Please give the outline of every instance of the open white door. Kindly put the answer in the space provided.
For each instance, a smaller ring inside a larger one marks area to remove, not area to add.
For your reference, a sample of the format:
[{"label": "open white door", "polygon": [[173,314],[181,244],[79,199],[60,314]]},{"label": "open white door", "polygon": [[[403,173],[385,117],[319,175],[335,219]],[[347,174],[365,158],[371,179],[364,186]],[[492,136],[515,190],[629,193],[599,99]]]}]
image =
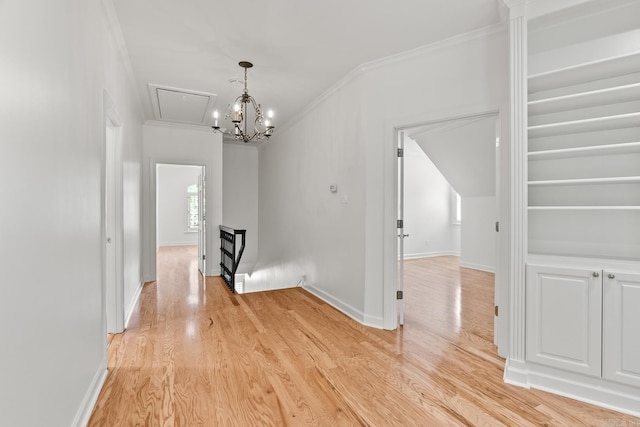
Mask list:
[{"label": "open white door", "polygon": [[397,287],[398,321],[399,325],[404,325],[404,238],[409,235],[404,233],[404,132],[399,130],[397,143],[398,153],[398,198],[397,215],[398,221],[397,225],[398,231],[398,268]]},{"label": "open white door", "polygon": [[198,261],[199,269],[204,278],[206,275],[206,256],[207,258],[206,249],[206,208],[205,185],[206,180],[205,177],[205,168],[202,166],[202,172],[198,178]]},{"label": "open white door", "polygon": [[123,275],[122,268],[122,216],[121,163],[119,145],[119,129],[111,118],[107,116],[105,131],[105,166],[104,221],[105,225],[104,258],[105,303],[107,333],[121,333],[124,329]]},{"label": "open white door", "polygon": [[505,291],[503,281],[503,277],[502,240],[500,235],[501,229],[502,184],[501,171],[502,164],[501,147],[501,120],[499,115],[495,123],[495,186],[496,212],[495,216],[496,220],[495,225],[495,256],[496,264],[494,272],[494,344],[497,346],[499,355],[506,357],[505,349],[507,340],[506,335],[507,329],[502,327],[503,324],[500,317],[499,308],[501,305],[506,308],[506,304],[502,304]]}]

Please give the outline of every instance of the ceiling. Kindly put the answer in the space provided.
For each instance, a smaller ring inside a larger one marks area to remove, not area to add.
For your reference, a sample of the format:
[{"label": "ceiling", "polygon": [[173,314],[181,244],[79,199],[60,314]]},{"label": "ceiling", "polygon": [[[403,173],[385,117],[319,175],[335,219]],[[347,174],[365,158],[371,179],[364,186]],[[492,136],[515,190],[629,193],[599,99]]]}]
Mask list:
[{"label": "ceiling", "polygon": [[276,129],[359,65],[410,50],[460,34],[498,23],[503,13],[502,0],[398,0],[393,2],[382,0],[327,0],[310,2],[289,0],[239,0],[233,1],[211,0],[113,0],[144,110],[146,120],[159,120],[208,126],[212,124],[211,113],[215,108],[223,113],[242,91],[243,71],[237,64],[242,60],[251,61],[255,66],[248,71],[248,92],[266,109],[274,109]]}]

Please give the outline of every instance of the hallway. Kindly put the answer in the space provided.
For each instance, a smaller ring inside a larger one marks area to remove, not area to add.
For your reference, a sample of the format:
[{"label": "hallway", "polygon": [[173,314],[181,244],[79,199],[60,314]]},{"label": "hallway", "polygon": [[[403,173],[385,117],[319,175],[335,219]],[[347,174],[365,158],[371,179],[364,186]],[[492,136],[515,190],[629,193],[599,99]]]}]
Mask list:
[{"label": "hallway", "polygon": [[458,267],[455,256],[406,261],[407,310],[405,327],[393,332],[364,327],[300,288],[233,296],[218,277],[209,277],[204,284],[196,266],[196,247],[162,247],[158,259],[158,282],[146,285],[126,333],[115,336],[109,348],[109,374],[90,421],[89,426],[164,426],[359,425],[382,426],[488,425],[527,426],[554,425],[631,425],[633,418],[539,391],[522,389],[502,383],[503,361],[497,356],[492,342],[493,275]]}]

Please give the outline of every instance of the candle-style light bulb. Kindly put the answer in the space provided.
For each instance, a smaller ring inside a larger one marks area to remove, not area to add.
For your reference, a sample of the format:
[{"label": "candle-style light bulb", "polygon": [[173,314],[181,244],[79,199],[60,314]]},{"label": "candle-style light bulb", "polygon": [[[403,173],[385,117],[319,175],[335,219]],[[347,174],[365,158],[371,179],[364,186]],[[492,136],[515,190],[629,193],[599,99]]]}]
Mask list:
[{"label": "candle-style light bulb", "polygon": [[269,109],[271,110],[268,110],[267,115],[269,119],[272,119],[274,115],[274,114],[273,110]]},{"label": "candle-style light bulb", "polygon": [[213,114],[214,122],[214,127],[218,127],[218,120],[219,114],[217,110],[214,110]]},{"label": "candle-style light bulb", "polygon": [[238,103],[234,104],[233,109],[231,116],[233,122],[236,123],[240,123],[241,121],[241,107]]}]

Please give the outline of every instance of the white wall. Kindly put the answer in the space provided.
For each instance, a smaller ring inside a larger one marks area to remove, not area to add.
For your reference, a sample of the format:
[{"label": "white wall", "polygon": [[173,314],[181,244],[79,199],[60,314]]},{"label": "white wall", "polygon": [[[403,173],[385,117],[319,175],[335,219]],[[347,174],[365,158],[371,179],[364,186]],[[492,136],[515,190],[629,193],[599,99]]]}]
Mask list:
[{"label": "white wall", "polygon": [[254,146],[231,143],[223,143],[223,150],[224,167],[223,174],[223,225],[238,229],[246,229],[246,243],[244,252],[237,273],[252,273],[258,258],[258,212],[259,208],[258,199],[258,148]]},{"label": "white wall", "polygon": [[140,205],[141,109],[125,68],[119,45],[111,32],[114,21],[107,19],[110,3],[94,0],[29,1],[7,0],[0,3],[0,50],[3,54],[0,69],[0,145],[0,193],[4,197],[0,209],[0,270],[2,274],[2,296],[0,300],[0,334],[2,341],[0,380],[0,426],[66,426],[85,423],[106,370],[106,326],[103,314],[102,261],[102,151],[104,134],[103,89],[108,92],[122,121],[124,203],[123,208],[125,297],[140,284]]},{"label": "white wall", "polygon": [[462,199],[461,252],[460,261],[460,265],[464,267],[472,268],[491,272],[495,272],[497,235],[495,231],[495,223],[497,220],[497,212],[496,198],[492,196],[490,197],[466,197]]},{"label": "white wall", "polygon": [[[382,327],[385,314],[394,303],[392,292],[384,283],[393,283],[394,259],[385,253],[394,253],[396,231],[393,227],[394,207],[394,168],[394,126],[407,126],[424,122],[426,118],[487,108],[508,110],[508,38],[505,29],[472,38],[445,43],[367,66],[353,72],[305,111],[298,119],[283,127],[260,150],[260,258],[255,273],[266,286],[293,286],[306,274],[305,286],[346,313],[366,324]],[[335,195],[329,192],[329,184],[337,184],[339,189]],[[384,327],[396,327],[390,323],[385,323]]]},{"label": "white wall", "polygon": [[[458,255],[460,246],[459,233],[453,231],[460,227],[452,225],[451,198],[452,189],[448,182],[416,142],[409,138],[405,138],[404,147],[405,186],[404,199],[404,233],[410,235],[404,239],[404,249],[405,259],[443,255]],[[457,243],[453,237],[458,237]]]},{"label": "white wall", "polygon": [[206,177],[206,247],[207,260],[206,275],[218,275],[219,243],[219,226],[222,222],[222,135],[207,128],[156,123],[148,123],[143,126],[143,167],[142,171],[143,193],[143,217],[145,221],[143,240],[145,245],[144,274],[146,280],[154,280],[156,273],[156,213],[155,172],[157,163],[163,163],[204,166]]},{"label": "white wall", "polygon": [[157,246],[170,245],[198,245],[198,231],[188,231],[188,206],[187,202],[189,186],[198,184],[198,178],[202,171],[202,167],[198,166],[175,165],[169,164],[158,164],[156,179],[157,200]]}]

